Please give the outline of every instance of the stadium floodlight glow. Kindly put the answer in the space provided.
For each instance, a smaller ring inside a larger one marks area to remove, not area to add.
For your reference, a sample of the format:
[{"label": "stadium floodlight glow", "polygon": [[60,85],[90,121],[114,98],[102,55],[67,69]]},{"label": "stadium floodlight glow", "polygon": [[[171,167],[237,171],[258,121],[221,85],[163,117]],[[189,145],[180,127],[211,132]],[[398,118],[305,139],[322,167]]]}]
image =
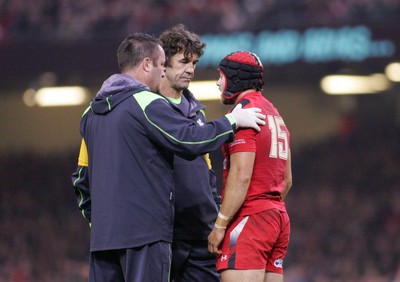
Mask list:
[{"label": "stadium floodlight glow", "polygon": [[368,76],[346,75],[332,75],[324,77],[321,81],[320,85],[322,90],[326,93],[332,95],[340,95],[363,94],[373,94],[381,92],[389,89],[390,83],[384,74],[373,74]]},{"label": "stadium floodlight glow", "polygon": [[64,106],[73,106],[80,105],[84,104],[87,100],[88,96],[88,91],[86,88],[78,86],[66,86],[64,87],[47,87],[41,88],[36,91],[31,89],[26,90],[23,96],[24,101],[27,106],[32,106],[37,105],[41,107]]},{"label": "stadium floodlight glow", "polygon": [[189,88],[190,91],[194,93],[195,97],[200,101],[211,100],[220,100],[220,98],[221,92],[220,92],[218,87],[216,84],[216,80],[212,81],[199,81],[191,82]]},{"label": "stadium floodlight glow", "polygon": [[400,82],[400,63],[398,62],[394,63],[392,63],[388,65],[387,66],[385,69],[385,73],[389,80],[393,81],[394,82]]}]

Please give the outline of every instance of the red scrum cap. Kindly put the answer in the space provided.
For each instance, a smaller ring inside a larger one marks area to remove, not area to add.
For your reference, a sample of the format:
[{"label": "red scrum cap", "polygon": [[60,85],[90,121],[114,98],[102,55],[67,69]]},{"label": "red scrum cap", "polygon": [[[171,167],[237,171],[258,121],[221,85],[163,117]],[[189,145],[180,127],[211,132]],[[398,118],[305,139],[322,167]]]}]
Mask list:
[{"label": "red scrum cap", "polygon": [[245,90],[255,88],[257,91],[262,90],[263,83],[263,66],[258,56],[253,53],[245,51],[238,51],[229,54],[222,59],[219,65],[219,70],[223,73],[226,78],[226,85],[222,95],[227,100],[231,100]]}]

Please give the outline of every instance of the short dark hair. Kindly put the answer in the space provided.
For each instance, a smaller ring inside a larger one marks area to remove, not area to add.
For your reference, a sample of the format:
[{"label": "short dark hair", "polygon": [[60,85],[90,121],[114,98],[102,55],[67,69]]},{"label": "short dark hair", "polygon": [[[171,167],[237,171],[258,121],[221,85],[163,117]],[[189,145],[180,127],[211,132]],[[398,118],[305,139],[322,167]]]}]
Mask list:
[{"label": "short dark hair", "polygon": [[166,60],[166,65],[168,65],[171,57],[176,54],[183,51],[185,58],[192,54],[196,55],[200,58],[204,53],[204,49],[207,44],[200,40],[199,36],[192,32],[186,29],[186,27],[182,24],[178,24],[161,33],[159,37],[162,43],[163,48],[165,52]]},{"label": "short dark hair", "polygon": [[118,64],[120,71],[133,67],[137,66],[144,58],[148,57],[154,61],[158,60],[158,46],[161,45],[161,41],[158,39],[148,34],[137,32],[139,33],[133,33],[124,39],[119,46],[117,53]]}]

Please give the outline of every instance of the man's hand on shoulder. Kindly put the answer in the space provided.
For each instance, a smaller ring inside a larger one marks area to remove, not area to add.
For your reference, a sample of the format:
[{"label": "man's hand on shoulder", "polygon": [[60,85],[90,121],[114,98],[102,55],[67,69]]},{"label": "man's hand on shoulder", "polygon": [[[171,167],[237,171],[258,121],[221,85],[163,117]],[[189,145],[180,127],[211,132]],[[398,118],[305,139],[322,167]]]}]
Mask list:
[{"label": "man's hand on shoulder", "polygon": [[258,131],[260,131],[260,129],[259,125],[265,125],[265,121],[263,120],[267,117],[265,115],[261,113],[261,109],[259,108],[250,108],[242,109],[242,106],[243,105],[239,104],[232,110],[231,114],[234,118],[235,119],[237,128],[252,128]]}]

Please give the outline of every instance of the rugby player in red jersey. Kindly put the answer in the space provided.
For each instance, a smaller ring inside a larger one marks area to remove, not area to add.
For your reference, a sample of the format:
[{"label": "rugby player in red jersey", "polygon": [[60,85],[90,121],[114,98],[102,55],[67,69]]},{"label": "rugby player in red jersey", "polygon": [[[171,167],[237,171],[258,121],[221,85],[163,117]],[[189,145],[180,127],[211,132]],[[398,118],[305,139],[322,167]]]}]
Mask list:
[{"label": "rugby player in red jersey", "polygon": [[233,108],[240,104],[243,108],[252,107],[262,108],[262,113],[267,116],[267,125],[262,127],[260,132],[250,129],[240,129],[235,134],[234,141],[223,145],[224,161],[223,173],[224,179],[224,186],[222,190],[222,205],[213,229],[208,238],[209,244],[208,248],[210,252],[217,254],[217,268],[221,273],[222,282],[283,282],[283,263],[288,247],[290,231],[290,221],[283,201],[292,185],[290,141],[290,134],[279,111],[261,93],[263,82],[263,65],[255,54],[243,51],[238,51],[225,56],[220,63],[219,68],[220,75],[217,84],[221,92],[221,99],[224,104],[234,104]]}]

